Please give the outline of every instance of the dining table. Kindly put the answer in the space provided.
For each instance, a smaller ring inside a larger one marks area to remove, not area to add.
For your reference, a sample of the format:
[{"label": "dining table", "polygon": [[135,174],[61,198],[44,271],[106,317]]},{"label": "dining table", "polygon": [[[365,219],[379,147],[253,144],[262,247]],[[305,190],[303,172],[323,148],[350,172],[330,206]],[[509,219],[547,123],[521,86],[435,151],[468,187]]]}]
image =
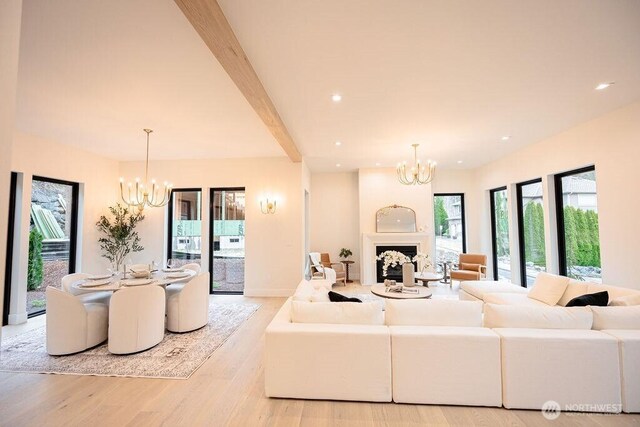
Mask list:
[{"label": "dining table", "polygon": [[132,277],[122,278],[120,274],[102,279],[93,279],[89,278],[79,280],[71,284],[71,288],[84,293],[110,291],[115,292],[128,287],[147,286],[160,286],[165,287],[169,285],[183,283],[187,282],[196,276],[196,272],[191,270],[175,271],[164,271],[160,270],[151,273],[149,277],[136,278]]}]

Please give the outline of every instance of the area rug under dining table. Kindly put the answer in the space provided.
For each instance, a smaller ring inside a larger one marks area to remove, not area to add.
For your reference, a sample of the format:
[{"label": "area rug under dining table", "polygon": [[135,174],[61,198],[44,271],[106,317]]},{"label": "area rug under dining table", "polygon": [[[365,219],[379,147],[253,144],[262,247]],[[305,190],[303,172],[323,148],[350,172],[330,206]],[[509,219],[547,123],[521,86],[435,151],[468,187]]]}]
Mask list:
[{"label": "area rug under dining table", "polygon": [[256,312],[260,305],[252,303],[211,303],[209,309],[209,322],[204,328],[188,333],[178,334],[166,332],[162,342],[148,351],[130,355],[114,355],[108,352],[106,343],[81,353],[67,356],[49,356],[46,351],[46,327],[43,326],[3,340],[0,350],[0,371],[63,374],[159,378],[187,379],[248,319]]}]

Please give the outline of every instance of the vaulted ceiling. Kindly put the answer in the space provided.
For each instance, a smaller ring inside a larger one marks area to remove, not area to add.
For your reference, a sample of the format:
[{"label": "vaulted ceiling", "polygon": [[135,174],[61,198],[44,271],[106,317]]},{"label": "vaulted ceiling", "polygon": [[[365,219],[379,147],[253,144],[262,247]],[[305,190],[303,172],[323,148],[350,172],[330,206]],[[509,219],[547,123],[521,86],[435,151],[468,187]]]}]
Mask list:
[{"label": "vaulted ceiling", "polygon": [[[297,146],[313,170],[347,170],[361,167],[390,166],[411,156],[410,143],[420,143],[421,157],[436,159],[443,168],[476,167],[519,148],[640,99],[640,2],[629,0],[610,2],[587,0],[485,1],[359,0],[219,0],[222,9]],[[154,127],[153,158],[234,157],[280,156],[285,154],[172,0],[109,1],[25,0],[18,97],[18,129],[121,159],[141,158],[144,154],[142,127]],[[596,84],[615,80],[610,89],[595,91]],[[344,96],[340,103],[331,102],[334,92]]]}]

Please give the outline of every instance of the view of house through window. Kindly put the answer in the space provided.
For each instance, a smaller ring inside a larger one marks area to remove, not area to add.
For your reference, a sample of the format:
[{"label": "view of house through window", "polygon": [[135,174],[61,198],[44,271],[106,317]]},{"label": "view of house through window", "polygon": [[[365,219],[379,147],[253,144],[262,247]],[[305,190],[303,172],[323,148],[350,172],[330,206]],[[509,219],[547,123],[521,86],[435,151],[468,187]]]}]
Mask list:
[{"label": "view of house through window", "polygon": [[459,254],[466,251],[465,236],[464,201],[464,194],[434,194],[434,222],[436,249],[436,262],[458,262]]},{"label": "view of house through window", "polygon": [[511,281],[512,277],[511,270],[511,264],[508,217],[507,190],[505,187],[496,189],[490,191],[491,203],[491,227],[492,225],[494,276],[498,280]]},{"label": "view of house through window", "polygon": [[191,263],[201,263],[201,237],[202,223],[201,219],[202,201],[202,195],[201,191],[197,189],[192,190],[174,190],[172,193],[172,198],[169,208],[169,237],[168,258],[172,260],[172,266],[179,266]]},{"label": "view of house through window", "polygon": [[520,257],[522,263],[521,268],[522,283],[529,287],[533,286],[535,279],[539,272],[546,271],[546,261],[543,198],[542,181],[539,179],[517,185],[518,207],[518,220],[521,252]]},{"label": "view of house through window", "polygon": [[575,279],[596,282],[601,282],[601,271],[600,248],[595,167],[578,170],[556,175],[556,197],[558,228],[560,264],[560,273]]},{"label": "view of house through window", "polygon": [[245,239],[245,188],[234,188],[232,189],[211,189],[212,210],[211,217],[212,224],[211,228],[212,236],[211,260],[212,270],[211,278],[212,282],[211,289],[212,293],[242,293],[244,289]]},{"label": "view of house through window", "polygon": [[75,244],[77,221],[77,198],[78,184],[44,178],[34,177],[32,182],[28,264],[27,285],[27,312],[29,316],[45,312],[46,306],[45,290],[47,286],[61,287],[61,279],[66,275],[75,271]]}]

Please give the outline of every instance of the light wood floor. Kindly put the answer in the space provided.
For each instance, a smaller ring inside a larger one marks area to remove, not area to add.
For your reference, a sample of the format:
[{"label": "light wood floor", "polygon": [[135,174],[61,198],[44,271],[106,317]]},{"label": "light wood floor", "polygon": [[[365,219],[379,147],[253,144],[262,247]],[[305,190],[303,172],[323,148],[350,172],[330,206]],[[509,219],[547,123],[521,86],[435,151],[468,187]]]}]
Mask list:
[{"label": "light wood floor", "polygon": [[[174,380],[57,375],[0,373],[0,426],[137,426],[174,425],[197,426],[237,425],[242,426],[265,425],[345,426],[394,425],[519,426],[542,425],[547,423],[539,411],[509,411],[504,409],[467,407],[291,400],[265,398],[263,390],[264,329],[285,300],[281,298],[249,298],[230,296],[213,296],[216,302],[252,301],[262,304],[261,308],[199,369],[187,380]],[[623,426],[640,425],[640,416],[615,415],[562,414],[561,418],[549,424],[557,426]],[[439,285],[435,289],[435,295],[451,295],[456,292]],[[350,284],[344,291],[350,293],[366,292],[361,286]],[[20,333],[19,328],[12,328],[7,334]]]}]

